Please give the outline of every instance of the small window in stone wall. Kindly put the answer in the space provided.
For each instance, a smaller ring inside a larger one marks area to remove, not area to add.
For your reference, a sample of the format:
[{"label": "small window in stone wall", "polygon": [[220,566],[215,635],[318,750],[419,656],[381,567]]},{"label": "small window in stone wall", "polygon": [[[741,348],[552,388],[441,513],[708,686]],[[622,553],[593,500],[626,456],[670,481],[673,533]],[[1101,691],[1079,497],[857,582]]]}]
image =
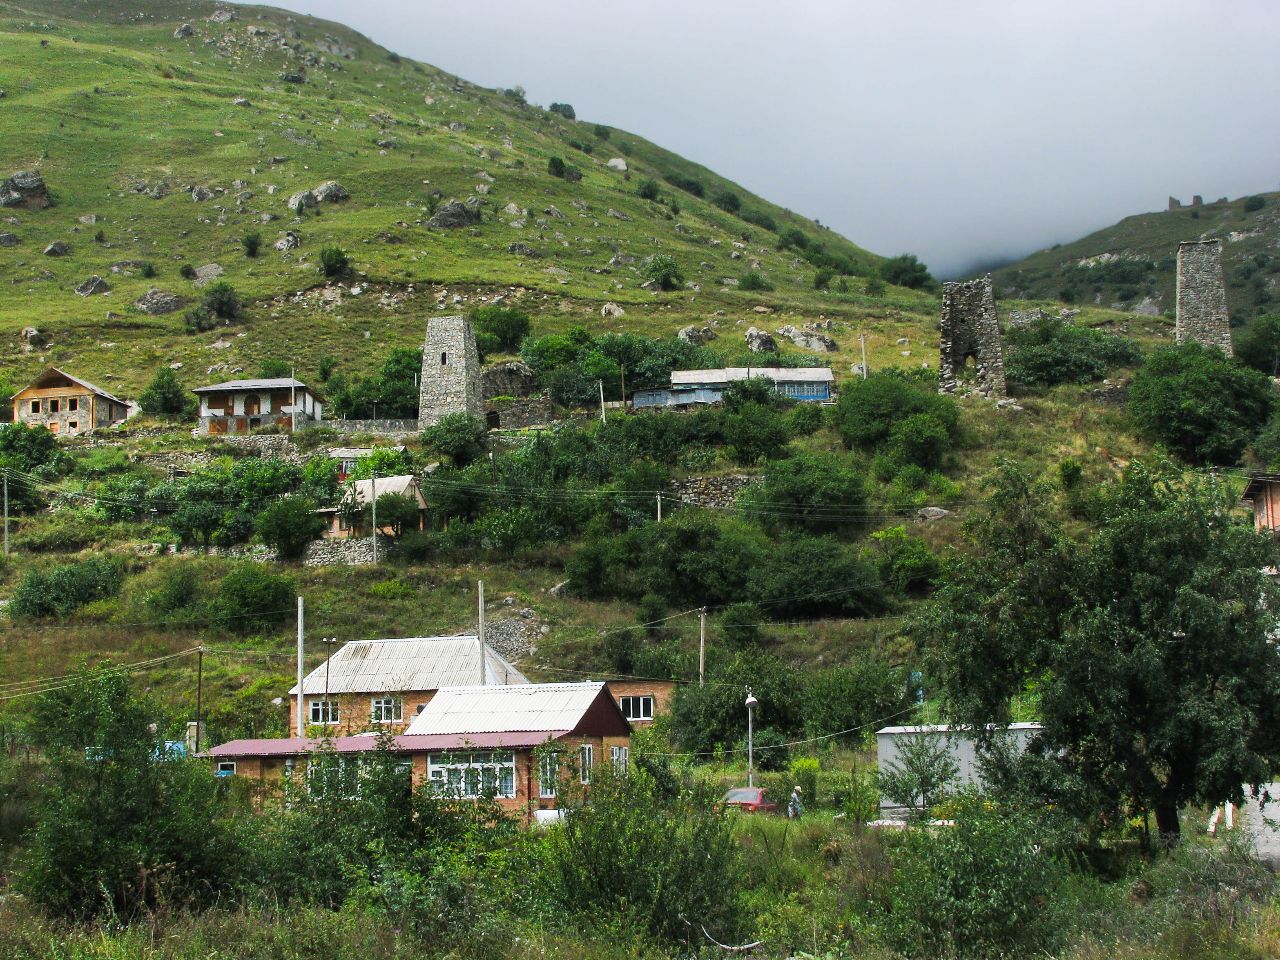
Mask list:
[{"label": "small window in stone wall", "polygon": [[447,355],[444,351],[441,354],[441,365],[447,365]]},{"label": "small window in stone wall", "polygon": [[68,399],[68,411],[73,412],[78,411],[79,407],[79,398],[72,397]]},{"label": "small window in stone wall", "polygon": [[54,413],[60,412],[60,401],[57,399],[49,399],[49,412]]},{"label": "small window in stone wall", "polygon": [[41,411],[41,401],[37,400],[31,400],[31,413],[35,414],[39,414]]}]

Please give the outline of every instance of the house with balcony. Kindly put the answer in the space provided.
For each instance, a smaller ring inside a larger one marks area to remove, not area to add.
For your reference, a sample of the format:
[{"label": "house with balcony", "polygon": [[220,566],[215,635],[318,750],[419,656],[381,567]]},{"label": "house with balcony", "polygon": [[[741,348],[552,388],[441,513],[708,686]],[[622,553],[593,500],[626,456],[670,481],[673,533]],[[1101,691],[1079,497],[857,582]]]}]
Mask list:
[{"label": "house with balcony", "polygon": [[322,404],[305,384],[293,378],[263,378],[230,381],[197,388],[193,390],[199,399],[199,432],[205,435],[242,434],[266,427],[279,427],[289,432],[302,429],[309,423],[319,423],[323,418]]}]

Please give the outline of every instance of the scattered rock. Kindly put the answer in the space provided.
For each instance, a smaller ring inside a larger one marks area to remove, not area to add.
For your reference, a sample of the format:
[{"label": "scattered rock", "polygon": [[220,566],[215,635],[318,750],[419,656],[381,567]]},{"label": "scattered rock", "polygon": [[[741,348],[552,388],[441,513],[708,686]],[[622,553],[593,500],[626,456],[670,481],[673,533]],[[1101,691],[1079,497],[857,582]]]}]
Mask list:
[{"label": "scattered rock", "polygon": [[562,220],[565,219],[565,215],[560,211],[553,204],[544,209],[544,213],[554,219]]},{"label": "scattered rock", "polygon": [[275,243],[275,249],[281,252],[288,252],[298,248],[301,244],[301,238],[299,234],[293,231],[286,231]]},{"label": "scattered rock", "polygon": [[679,330],[677,334],[678,338],[693,345],[702,345],[717,337],[715,331],[708,326],[689,325]]},{"label": "scattered rock", "polygon": [[8,232],[0,233],[0,247],[10,247],[18,245],[19,239],[15,234]]},{"label": "scattered rock", "polygon": [[202,285],[221,276],[225,271],[218,263],[210,263],[196,269],[196,285]]},{"label": "scattered rock", "polygon": [[452,199],[441,205],[436,212],[427,222],[427,226],[431,228],[456,229],[478,224],[481,220],[480,200],[472,196],[464,202]]},{"label": "scattered rock", "polygon": [[45,256],[54,257],[61,257],[71,254],[71,247],[66,243],[62,241],[54,241],[47,246],[43,252]]},{"label": "scattered rock", "polygon": [[233,10],[225,8],[218,8],[207,18],[208,22],[221,24],[230,22],[238,19],[236,12]]},{"label": "scattered rock", "polygon": [[318,206],[318,202],[314,193],[310,190],[305,190],[294,194],[287,200],[287,207],[296,214],[300,214],[306,210]]},{"label": "scattered rock", "polygon": [[509,202],[501,211],[505,215],[517,217],[527,217],[528,213],[526,209],[521,208],[513,202]]},{"label": "scattered rock", "polygon": [[836,342],[830,337],[821,333],[799,329],[789,324],[778,329],[776,333],[790,340],[795,344],[805,349],[823,352],[835,352],[838,348]]},{"label": "scattered rock", "polygon": [[296,84],[306,84],[306,78],[305,73],[284,71],[278,74],[278,79],[285,83]]},{"label": "scattered rock", "polygon": [[511,253],[530,258],[542,258],[544,254],[527,244],[520,242],[514,242],[509,245],[508,250]]},{"label": "scattered rock", "polygon": [[753,308],[753,312],[760,314],[772,314],[773,309],[764,305],[758,305]]},{"label": "scattered rock", "polygon": [[44,179],[39,173],[31,171],[20,171],[0,182],[0,207],[20,207],[30,210],[40,210],[48,207],[52,204]]},{"label": "scattered rock", "polygon": [[548,589],[548,595],[557,598],[565,596],[570,581],[566,580],[560,582]]},{"label": "scattered rock", "polygon": [[321,183],[312,192],[316,200],[320,202],[338,202],[349,199],[350,193],[337,181],[332,180]]},{"label": "scattered rock", "polygon": [[199,184],[191,189],[191,197],[194,202],[202,202],[211,199],[213,195],[212,191],[208,188]]},{"label": "scattered rock", "polygon": [[93,275],[75,288],[75,292],[83,297],[107,293],[111,289],[108,283],[99,276]]},{"label": "scattered rock", "polygon": [[233,106],[244,107],[250,107],[252,104],[248,99],[242,96],[239,96],[233,99]]},{"label": "scattered rock", "polygon": [[49,335],[34,327],[24,327],[20,334],[20,339],[22,343],[24,353],[29,353],[48,346],[50,339]]},{"label": "scattered rock", "polygon": [[628,165],[624,158],[616,157],[610,159],[606,165],[609,169],[621,172],[626,172],[628,169]]},{"label": "scattered rock", "polygon": [[1007,398],[999,398],[996,403],[997,409],[1004,409],[1016,412],[1023,411],[1025,408],[1018,404],[1014,400]]},{"label": "scattered rock", "polygon": [[950,515],[950,511],[936,506],[928,506],[919,509],[916,514],[917,518],[924,521],[933,521]]},{"label": "scattered rock", "polygon": [[777,352],[777,343],[771,335],[751,325],[744,336],[748,347],[751,352]]},{"label": "scattered rock", "polygon": [[183,39],[188,38],[194,35],[195,31],[193,27],[190,23],[182,23],[174,32],[173,39]]},{"label": "scattered rock", "polygon": [[617,319],[625,316],[625,310],[617,304],[612,302],[607,302],[601,308],[600,313],[602,318],[611,319]]},{"label": "scattered rock", "polygon": [[95,214],[86,214],[79,217],[79,222],[84,225],[95,225],[97,222],[97,218]]},{"label": "scattered rock", "polygon": [[183,299],[173,294],[152,287],[148,292],[134,302],[135,308],[148,315],[162,315],[172,313],[180,309],[183,305]]}]

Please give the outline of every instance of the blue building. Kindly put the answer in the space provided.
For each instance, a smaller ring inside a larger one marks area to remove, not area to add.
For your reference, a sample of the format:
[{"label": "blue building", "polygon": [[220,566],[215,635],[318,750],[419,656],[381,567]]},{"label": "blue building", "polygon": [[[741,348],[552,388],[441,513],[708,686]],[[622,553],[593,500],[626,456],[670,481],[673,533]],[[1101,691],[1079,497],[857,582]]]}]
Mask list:
[{"label": "blue building", "polygon": [[826,402],[833,398],[834,375],[830,368],[822,367],[807,368],[740,367],[706,370],[672,371],[670,388],[635,391],[632,404],[635,409],[672,407],[683,408],[720,402],[724,392],[730,383],[756,378],[771,380],[775,390],[788,398],[808,402]]}]

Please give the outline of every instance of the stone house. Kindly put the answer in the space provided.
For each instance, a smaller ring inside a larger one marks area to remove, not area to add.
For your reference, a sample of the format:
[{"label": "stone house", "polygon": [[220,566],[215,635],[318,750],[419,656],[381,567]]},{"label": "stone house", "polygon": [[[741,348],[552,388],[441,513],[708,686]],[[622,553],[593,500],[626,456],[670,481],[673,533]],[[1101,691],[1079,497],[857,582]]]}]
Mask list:
[{"label": "stone house", "polygon": [[235,434],[246,433],[264,427],[279,426],[290,432],[323,419],[322,404],[305,384],[293,378],[267,378],[230,381],[194,389],[200,402],[199,417],[199,432],[205,435]]},{"label": "stone house", "polygon": [[[324,663],[304,677],[301,694],[296,684],[290,691],[294,724],[298,716],[298,700],[301,695],[304,721],[310,732],[331,735],[351,735],[374,731],[403,732],[441,687],[474,685],[480,683],[480,653],[478,637],[468,636],[382,639],[346,643]],[[493,686],[530,683],[514,665],[488,646],[484,651],[485,683]]]},{"label": "stone house", "polygon": [[[556,818],[561,790],[567,778],[588,785],[595,769],[606,762],[621,770],[629,764],[631,729],[605,682],[442,687],[403,733],[390,739],[390,748],[407,768],[414,788],[427,784],[443,795],[466,799],[490,796],[506,811],[530,822]],[[303,737],[232,741],[207,751],[217,775],[243,777],[251,782],[260,799],[292,782],[307,790],[345,789],[357,779],[361,762],[380,746],[378,738],[366,735],[320,739]],[[327,747],[329,768],[319,766],[316,754]],[[337,776],[315,775],[326,768]]]},{"label": "stone house", "polygon": [[74,436],[122,422],[129,416],[128,403],[82,379],[73,376],[55,367],[50,367],[13,397],[13,421],[32,425],[41,425],[58,435]]},{"label": "stone house", "polygon": [[1264,474],[1258,473],[1250,475],[1241,498],[1242,504],[1249,506],[1254,514],[1256,532],[1275,532],[1280,530],[1280,474]]},{"label": "stone house", "polygon": [[[361,509],[359,516],[363,517],[362,509],[372,503],[374,499],[393,494],[408,497],[418,504],[418,517],[416,529],[424,529],[427,504],[416,477],[412,475],[397,476],[355,481],[350,484],[341,506],[320,508],[317,512],[326,519],[327,525],[323,535],[332,539],[351,539],[371,536],[371,532],[362,519],[351,520],[352,510],[357,507]],[[379,533],[388,536],[394,536],[396,531],[384,524],[379,524]]]}]

